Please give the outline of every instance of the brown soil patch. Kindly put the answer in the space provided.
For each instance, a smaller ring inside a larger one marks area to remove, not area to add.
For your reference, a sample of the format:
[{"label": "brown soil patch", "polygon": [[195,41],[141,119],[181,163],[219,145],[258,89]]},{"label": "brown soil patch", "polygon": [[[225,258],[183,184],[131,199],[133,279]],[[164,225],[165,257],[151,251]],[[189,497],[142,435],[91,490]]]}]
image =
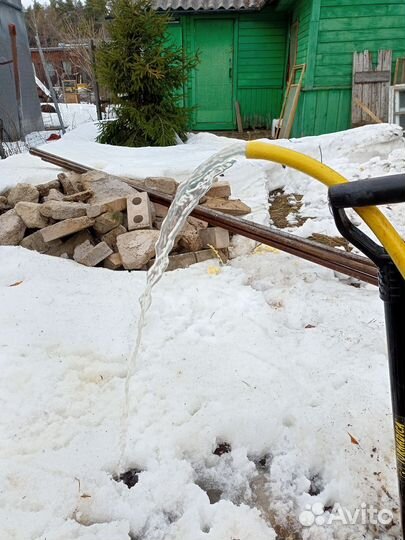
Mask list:
[{"label": "brown soil patch", "polygon": [[330,237],[326,235],[318,233],[313,233],[308,239],[316,242],[322,244],[335,248],[338,247],[343,247],[347,252],[351,252],[353,248],[352,247],[347,240],[341,237]]},{"label": "brown soil patch", "polygon": [[301,201],[303,196],[299,194],[285,194],[282,189],[277,189],[270,193],[269,200],[269,213],[273,224],[278,228],[282,229],[293,225],[288,220],[288,215],[293,214],[295,218],[295,226],[301,226],[309,218],[300,216],[298,213],[302,205]]},{"label": "brown soil patch", "polygon": [[[308,218],[299,215],[299,211],[302,206],[302,195],[296,193],[286,195],[282,189],[277,189],[270,193],[269,200],[269,212],[273,225],[277,228],[282,229],[294,226],[298,227],[304,224]],[[341,237],[332,237],[318,233],[314,233],[308,239],[333,248],[342,247],[349,252],[353,250],[348,241]],[[288,218],[292,213],[296,221],[293,223],[289,222]]]},{"label": "brown soil patch", "polygon": [[254,140],[266,138],[268,139],[272,139],[271,130],[259,129],[255,129],[253,130],[246,130],[241,133],[237,131],[212,131],[212,133],[218,136],[233,138],[249,141]]}]

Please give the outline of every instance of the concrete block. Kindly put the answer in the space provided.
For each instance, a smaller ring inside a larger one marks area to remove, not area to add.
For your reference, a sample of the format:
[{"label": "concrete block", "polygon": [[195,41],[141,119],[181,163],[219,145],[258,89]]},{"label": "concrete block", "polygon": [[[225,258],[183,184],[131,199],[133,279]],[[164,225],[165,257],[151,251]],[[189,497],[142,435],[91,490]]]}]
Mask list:
[{"label": "concrete block", "polygon": [[118,212],[126,210],[127,206],[127,201],[126,197],[122,197],[118,198],[112,199],[103,203],[93,204],[88,207],[87,212],[88,217],[94,218],[99,216],[104,213],[109,212]]},{"label": "concrete block", "polygon": [[[203,262],[207,260],[213,259],[217,259],[217,257],[215,253],[210,249],[206,249],[196,252],[195,251],[195,255],[197,262]],[[221,258],[224,262],[228,260],[228,250],[226,249],[219,249],[218,251],[221,257]]]},{"label": "concrete block", "polygon": [[176,192],[179,185],[177,181],[172,178],[162,177],[147,177],[144,182],[145,188],[153,189],[162,193],[170,195],[174,195]]},{"label": "concrete block", "polygon": [[86,216],[86,213],[88,205],[86,203],[78,202],[52,201],[48,201],[40,205],[40,211],[43,216],[57,220],[63,220],[85,216]]},{"label": "concrete block", "polygon": [[89,242],[91,241],[86,241],[75,248],[73,256],[73,259],[77,262],[86,266],[93,267],[101,262],[113,253],[110,247],[104,242],[102,242],[94,246]]},{"label": "concrete block", "polygon": [[90,190],[85,190],[73,194],[64,196],[63,200],[67,202],[84,202],[91,198],[93,196],[93,192]]},{"label": "concrete block", "polygon": [[205,249],[207,250],[202,250],[195,253],[196,261],[199,262],[203,262],[207,260],[214,259],[217,257],[211,249]]},{"label": "concrete block", "polygon": [[154,211],[156,219],[157,218],[163,218],[167,215],[169,208],[163,205],[157,203],[153,203]]},{"label": "concrete block", "polygon": [[59,201],[63,201],[64,199],[64,194],[57,190],[52,188],[51,190],[50,188],[49,194],[43,198],[44,202],[53,201],[51,200]]},{"label": "concrete block", "polygon": [[102,235],[101,239],[114,251],[118,250],[117,249],[117,237],[127,232],[127,230],[124,226],[120,225],[118,225],[118,226],[114,228],[106,234]]},{"label": "concrete block", "polygon": [[15,210],[17,214],[23,221],[26,227],[33,229],[40,229],[46,227],[49,223],[48,219],[40,213],[41,204],[37,203],[29,202],[18,202],[15,206]]},{"label": "concrete block", "polygon": [[104,267],[112,270],[116,270],[120,268],[123,266],[121,257],[119,253],[113,253],[110,255],[104,260],[103,265]]},{"label": "concrete block", "polygon": [[220,249],[229,247],[230,239],[228,230],[218,227],[213,227],[201,230],[200,229],[199,234],[204,248],[210,245],[216,248],[216,249]]},{"label": "concrete block", "polygon": [[149,229],[152,227],[152,209],[148,194],[145,192],[136,194],[134,197],[127,197],[127,208],[128,230]]},{"label": "concrete block", "polygon": [[182,254],[177,254],[169,256],[169,263],[166,271],[170,271],[178,269],[186,268],[197,262],[195,255],[195,253],[186,253]]},{"label": "concrete block", "polygon": [[61,173],[57,175],[58,179],[59,180],[65,195],[71,195],[77,192],[83,191],[82,179],[80,174],[73,172],[67,173]]},{"label": "concrete block", "polygon": [[[88,229],[85,229],[69,237],[67,240],[63,241],[59,239],[49,243],[50,248],[48,249],[47,254],[59,257],[73,258],[74,251],[77,246],[84,243],[84,242],[88,241],[92,244],[94,244],[93,238]],[[59,245],[56,244],[59,242]]]},{"label": "concrete block", "polygon": [[61,190],[61,185],[59,181],[60,180],[53,180],[46,183],[40,184],[35,186],[39,192],[40,197],[44,197],[49,195],[50,190],[53,189],[59,191]]},{"label": "concrete block", "polygon": [[228,199],[231,195],[231,188],[229,182],[225,181],[217,181],[219,182],[215,182],[206,194],[207,199],[208,198],[223,198]]},{"label": "concrete block", "polygon": [[50,250],[58,248],[62,245],[62,240],[58,239],[48,243],[44,242],[43,238],[40,231],[38,230],[22,239],[20,245],[25,248],[42,253],[48,253]]},{"label": "concrete block", "polygon": [[49,242],[56,239],[64,237],[79,231],[85,229],[94,225],[95,221],[85,216],[81,217],[75,218],[65,220],[49,226],[41,230],[42,236],[45,242]]},{"label": "concrete block", "polygon": [[124,216],[122,212],[107,212],[95,218],[94,230],[101,235],[105,234],[120,225],[123,225],[124,221]]},{"label": "concrete block", "polygon": [[155,218],[154,221],[154,227],[159,230],[161,229],[164,219],[165,218]]},{"label": "concrete block", "polygon": [[188,224],[189,223],[199,230],[204,229],[208,227],[208,222],[207,222],[191,216],[190,215],[187,219]]},{"label": "concrete block", "polygon": [[141,269],[155,254],[155,245],[159,236],[159,231],[151,230],[140,230],[138,231],[132,231],[118,236],[117,241],[118,250],[121,256],[124,268],[129,270],[136,269]]},{"label": "concrete block", "polygon": [[203,248],[203,242],[199,234],[199,230],[190,223],[186,223],[181,232],[179,238],[178,245],[187,251],[191,251],[192,252],[200,250]]},{"label": "concrete block", "polygon": [[14,209],[8,211],[0,216],[0,245],[18,245],[21,241],[23,239],[26,227],[22,219],[18,215]]},{"label": "concrete block", "polygon": [[203,205],[204,207],[227,214],[235,216],[242,216],[251,213],[251,208],[244,203],[240,199],[228,200],[216,198],[208,198],[206,202]]},{"label": "concrete block", "polygon": [[89,201],[90,204],[102,204],[113,199],[130,196],[134,196],[138,193],[137,190],[125,183],[122,178],[113,176],[108,174],[96,171],[90,171],[82,175],[82,182],[85,189],[89,189],[93,191],[93,195]]},{"label": "concrete block", "polygon": [[8,204],[11,206],[15,206],[16,203],[21,201],[28,202],[39,202],[39,193],[38,189],[34,186],[30,184],[23,183],[19,183],[9,191],[7,198]]},{"label": "concrete block", "polygon": [[3,214],[12,209],[12,207],[5,202],[0,201],[0,215]]}]

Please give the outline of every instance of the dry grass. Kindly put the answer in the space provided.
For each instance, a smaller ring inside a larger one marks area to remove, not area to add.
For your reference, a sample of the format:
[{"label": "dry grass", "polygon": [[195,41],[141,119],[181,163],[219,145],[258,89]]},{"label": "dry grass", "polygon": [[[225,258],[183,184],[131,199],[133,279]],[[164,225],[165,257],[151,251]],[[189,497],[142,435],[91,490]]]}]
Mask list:
[{"label": "dry grass", "polygon": [[294,218],[294,225],[301,226],[309,218],[300,216],[299,211],[302,205],[301,201],[303,196],[299,194],[285,194],[282,189],[277,189],[270,193],[269,200],[269,211],[272,222],[275,227],[282,229],[292,226],[292,223],[289,222],[288,217],[292,214]]},{"label": "dry grass", "polygon": [[353,248],[352,247],[347,240],[341,237],[332,237],[322,234],[318,233],[314,233],[308,238],[318,243],[326,245],[330,247],[339,247],[339,248],[343,247],[347,252],[351,252]]},{"label": "dry grass", "polygon": [[[277,189],[270,193],[269,200],[269,212],[272,223],[276,228],[283,229],[289,227],[299,227],[305,223],[310,218],[301,216],[299,212],[302,206],[302,195],[296,193],[286,195],[282,189]],[[313,233],[309,239],[321,244],[334,248],[338,247],[342,247],[349,252],[353,250],[350,244],[343,237],[332,237],[318,233]],[[293,221],[289,220],[289,216],[294,217]]]}]

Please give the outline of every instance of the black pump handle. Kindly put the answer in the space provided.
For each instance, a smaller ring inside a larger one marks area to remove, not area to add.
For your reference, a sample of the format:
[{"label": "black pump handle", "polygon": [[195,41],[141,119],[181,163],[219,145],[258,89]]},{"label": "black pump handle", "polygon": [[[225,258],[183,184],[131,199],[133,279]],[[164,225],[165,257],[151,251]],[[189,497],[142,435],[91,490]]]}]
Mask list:
[{"label": "black pump handle", "polygon": [[375,243],[374,241],[352,224],[345,213],[345,208],[357,208],[376,205],[400,203],[405,201],[405,174],[395,175],[375,178],[340,184],[330,187],[328,193],[331,207],[337,228],[344,238],[348,240],[374,262],[381,269],[391,260],[384,248]]},{"label": "black pump handle", "polygon": [[329,188],[329,197],[332,207],[337,208],[351,208],[399,203],[405,201],[405,174],[399,174],[390,176],[380,177],[340,184]]}]

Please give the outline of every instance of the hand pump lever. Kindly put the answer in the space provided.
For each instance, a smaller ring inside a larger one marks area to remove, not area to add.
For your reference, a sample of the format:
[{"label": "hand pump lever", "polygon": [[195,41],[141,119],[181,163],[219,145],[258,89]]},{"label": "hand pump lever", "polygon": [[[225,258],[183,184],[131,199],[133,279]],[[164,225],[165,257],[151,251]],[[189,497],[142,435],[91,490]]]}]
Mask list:
[{"label": "hand pump lever", "polygon": [[[379,271],[379,284],[380,296],[384,303],[392,406],[394,428],[401,522],[404,529],[405,523],[405,280],[384,248],[377,244],[370,238],[351,223],[345,212],[345,208],[361,208],[366,206],[399,203],[405,201],[405,174],[397,175],[341,184],[329,188],[329,200],[337,228],[342,235],[375,263]],[[405,252],[405,242],[403,248]]]}]

